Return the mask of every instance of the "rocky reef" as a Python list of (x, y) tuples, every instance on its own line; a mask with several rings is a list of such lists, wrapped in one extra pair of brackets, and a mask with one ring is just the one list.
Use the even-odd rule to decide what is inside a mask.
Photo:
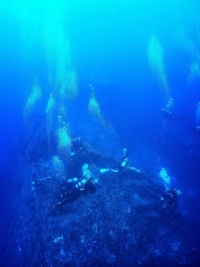
[[(48, 150), (48, 145), (42, 134), (43, 130), (41, 126), (37, 126), (30, 136), (26, 137), (20, 147), (17, 163), (15, 167), (8, 202), (9, 212), (9, 222), (3, 255), (2, 266), (42, 266), (55, 267), (104, 266), (195, 266), (191, 257), (190, 248), (186, 226), (178, 207), (178, 201), (163, 208), (161, 197), (165, 189), (159, 177), (129, 167), (118, 173), (110, 171), (100, 172), (100, 168), (114, 168), (119, 162), (110, 154), (98, 149), (84, 140), (80, 151), (74, 155), (64, 154), (56, 155), (56, 149), (52, 149), (51, 154)], [(92, 174), (99, 181), (95, 193), (80, 196), (77, 200), (63, 206), (58, 210), (52, 210), (53, 205), (58, 201), (63, 187), (69, 178), (76, 177), (81, 178), (81, 168), (86, 162)]]

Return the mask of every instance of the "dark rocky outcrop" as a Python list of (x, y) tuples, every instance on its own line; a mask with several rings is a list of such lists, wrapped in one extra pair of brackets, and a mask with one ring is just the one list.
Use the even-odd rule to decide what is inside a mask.
[[(131, 169), (125, 169), (121, 173), (107, 172), (100, 174), (99, 170), (101, 167), (114, 166), (118, 163), (111, 156), (99, 151), (87, 144), (83, 144), (83, 150), (74, 156), (63, 158), (60, 167), (65, 167), (61, 170), (53, 163), (52, 158), (44, 159), (36, 157), (35, 162), (33, 154), (29, 157), (22, 154), (18, 162), (10, 191), (10, 202), (12, 202), (8, 229), (7, 245), (4, 252), (4, 257), (6, 261), (3, 266), (64, 266), (152, 266), (194, 266), (192, 261), (187, 243), (187, 231), (177, 204), (163, 208), (160, 198), (164, 191), (164, 187), (158, 178), (148, 173), (138, 172)], [(93, 174), (100, 180), (95, 194), (81, 196), (76, 201), (65, 205), (58, 211), (52, 210), (52, 206), (58, 201), (62, 186), (72, 176), (81, 176), (81, 168), (84, 163), (88, 163)], [(34, 173), (38, 180), (35, 190), (30, 189)]]

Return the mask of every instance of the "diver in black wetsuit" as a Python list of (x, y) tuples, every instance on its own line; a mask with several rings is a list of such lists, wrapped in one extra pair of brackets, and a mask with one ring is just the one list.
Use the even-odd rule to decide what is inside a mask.
[(32, 176), (31, 189), (34, 191), (40, 184), (41, 178), (39, 181), (37, 174), (35, 173), (33, 173)]
[(76, 137), (78, 138), (74, 138), (72, 141), (71, 148), (71, 154), (72, 156), (81, 151), (82, 149), (82, 143), (80, 137)]
[(171, 111), (168, 110), (164, 108), (162, 108), (161, 111), (163, 118), (163, 119), (167, 119), (174, 120), (181, 119), (186, 118), (182, 116), (176, 117), (173, 116)]
[(85, 164), (82, 166), (83, 178), (79, 181), (79, 183), (77, 178), (73, 178), (68, 180), (66, 186), (63, 187), (63, 192), (60, 197), (60, 201), (54, 205), (52, 209), (54, 209), (59, 206), (69, 203), (75, 200), (80, 196), (82, 195), (91, 194), (95, 193), (96, 189), (96, 186), (94, 185), (98, 184), (98, 179), (93, 177), (88, 165), (89, 164)]
[(200, 137), (200, 126), (195, 126), (197, 127), (193, 127), (192, 130), (195, 136), (196, 137)]
[(71, 184), (67, 184), (67, 186), (62, 189), (64, 189), (63, 192), (60, 197), (61, 197), (60, 201), (53, 206), (52, 209), (54, 209), (65, 204), (72, 202), (80, 197), (81, 195), (92, 194), (96, 192), (96, 189), (95, 182), (89, 179), (86, 181), (85, 179), (82, 183), (83, 180), (75, 185), (75, 186), (70, 183)]
[(129, 159), (129, 155), (126, 148), (124, 148), (123, 151), (124, 155), (122, 159), (121, 159), (119, 163), (118, 172), (120, 172), (126, 168), (129, 164), (130, 163)]
[(181, 194), (181, 192), (182, 191), (178, 190), (172, 188), (170, 188), (166, 190), (161, 198), (162, 202), (163, 200), (164, 202), (162, 206), (164, 208), (166, 208), (168, 206), (172, 206), (172, 207), (176, 205), (177, 203), (177, 196)]

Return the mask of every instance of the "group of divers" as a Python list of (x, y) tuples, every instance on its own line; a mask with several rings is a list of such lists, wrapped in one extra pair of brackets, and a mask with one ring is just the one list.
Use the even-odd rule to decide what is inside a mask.
[[(72, 202), (79, 198), (81, 195), (85, 195), (92, 194), (96, 192), (96, 187), (98, 183), (98, 179), (95, 176), (90, 169), (88, 164), (84, 164), (82, 167), (82, 175), (81, 179), (75, 178), (77, 177), (68, 179), (62, 187), (62, 192), (57, 203), (53, 205), (52, 210), (54, 212), (59, 213), (62, 206)], [(122, 174), (126, 168), (128, 168), (136, 172), (141, 173), (141, 171), (134, 167), (129, 167), (130, 160), (129, 159), (129, 154), (126, 148), (123, 149), (123, 154), (122, 159), (118, 160), (117, 165), (113, 168), (102, 168), (99, 170), (100, 174), (111, 172), (115, 173)], [(179, 191), (171, 187), (165, 188), (165, 190), (161, 198), (162, 202), (162, 207), (165, 208), (169, 206), (173, 206), (176, 202), (177, 196)], [(83, 145), (80, 137), (72, 139), (71, 152), (71, 157), (75, 157), (80, 155), (83, 151)], [(39, 180), (43, 180), (37, 178), (37, 174), (33, 172), (32, 183), (33, 190), (40, 184)]]
[[(60, 199), (54, 206), (53, 204), (52, 210), (59, 211), (59, 207), (61, 207), (66, 204), (70, 203), (77, 199), (82, 195), (92, 194), (96, 192), (96, 186), (98, 183), (98, 179), (94, 177), (94, 176), (90, 170), (88, 164), (84, 164), (82, 167), (82, 179), (74, 178), (68, 179), (66, 183), (63, 187), (62, 194), (60, 195)], [(130, 159), (129, 161), (129, 156), (128, 152), (125, 147), (123, 150), (123, 157), (119, 160), (116, 168), (105, 168), (100, 169), (100, 173), (112, 172), (122, 174), (124, 169), (128, 168), (140, 173), (141, 171), (133, 167), (129, 167)], [(180, 190), (176, 190), (170, 186), (166, 187), (161, 199), (163, 203), (162, 207), (165, 208), (169, 206), (173, 206), (176, 202), (177, 197), (180, 193)], [(71, 152), (72, 157), (82, 152), (82, 142), (80, 137), (72, 139)], [(170, 110), (166, 108), (162, 108), (161, 113), (164, 120), (170, 120), (175, 121), (180, 119), (184, 119), (186, 117), (180, 116), (174, 116)], [(40, 184), (39, 180), (43, 180), (37, 178), (37, 174), (33, 172), (32, 181), (32, 190), (35, 190), (35, 187)], [(195, 137), (200, 137), (200, 126), (196, 126), (191, 128)]]
[[(82, 167), (82, 179), (74, 178), (68, 179), (62, 189), (62, 193), (58, 202), (54, 206), (53, 204), (52, 210), (59, 211), (59, 207), (72, 202), (77, 199), (82, 195), (92, 194), (96, 192), (96, 187), (98, 183), (98, 180), (92, 172), (91, 172), (88, 164), (84, 164)], [(112, 172), (120, 174), (127, 168), (128, 168), (139, 173), (142, 172), (134, 167), (129, 167), (130, 159), (129, 161), (129, 156), (128, 152), (125, 147), (123, 150), (123, 156), (118, 162), (116, 168), (103, 168), (99, 170), (101, 174), (109, 172)], [(177, 197), (180, 193), (180, 190), (175, 189), (170, 186), (166, 187), (161, 199), (163, 202), (162, 207), (165, 208), (169, 206), (173, 206), (176, 202)], [(83, 149), (83, 145), (80, 137), (72, 139), (71, 152), (71, 157), (75, 157), (81, 154)], [(174, 117), (172, 113), (168, 110), (163, 108), (161, 111), (163, 119), (175, 120), (182, 119), (185, 117)], [(39, 180), (35, 172), (32, 179), (32, 190), (35, 190), (35, 186), (39, 185)], [(200, 125), (192, 128), (193, 133), (196, 137), (200, 137)]]
[[(98, 179), (96, 179), (89, 169), (88, 163), (82, 166), (82, 171), (83, 175), (81, 180), (74, 178), (69, 179), (66, 184), (63, 188), (63, 192), (60, 196), (60, 200), (51, 208), (54, 210), (59, 210), (59, 206), (60, 207), (77, 199), (82, 195), (92, 194), (96, 192), (96, 186), (98, 183)], [(116, 168), (110, 168), (100, 169), (100, 173), (112, 172), (120, 174), (127, 168), (128, 168), (137, 172), (140, 173), (141, 171), (134, 167), (129, 167), (130, 160), (129, 159), (129, 153), (125, 147), (123, 150), (123, 157), (119, 160)], [(162, 207), (165, 208), (169, 206), (174, 206), (176, 202), (177, 198), (181, 191), (171, 187), (172, 186), (167, 186), (161, 198), (162, 202)], [(82, 142), (80, 137), (72, 139), (71, 156), (74, 156), (82, 151)], [(180, 119), (184, 119), (186, 117), (180, 116), (174, 116), (170, 110), (164, 108), (160, 110), (164, 119), (175, 121)], [(200, 137), (200, 126), (196, 126), (191, 128), (195, 136), (196, 137)]]

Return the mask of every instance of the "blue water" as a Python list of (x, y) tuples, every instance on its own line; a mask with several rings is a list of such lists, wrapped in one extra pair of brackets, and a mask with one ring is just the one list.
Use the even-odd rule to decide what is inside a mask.
[[(55, 97), (59, 94), (59, 87), (56, 82), (59, 78), (59, 71), (67, 71), (72, 69), (76, 74), (78, 82), (78, 96), (74, 103), (69, 102), (66, 119), (72, 135), (81, 135), (86, 137), (87, 133), (83, 125), (76, 119), (76, 115), (83, 116), (83, 121), (90, 120), (87, 108), (90, 97), (91, 89), (90, 85), (94, 86), (95, 96), (106, 124), (110, 124), (118, 136), (119, 152), (124, 147), (128, 148), (132, 164), (157, 175), (162, 167), (166, 168), (172, 180), (173, 186), (178, 187), (182, 192), (180, 200), (180, 209), (187, 223), (196, 242), (194, 246), (199, 249), (199, 239), (195, 239), (200, 233), (200, 218), (199, 209), (200, 185), (199, 181), (200, 173), (200, 137), (195, 136), (191, 129), (200, 125), (200, 121), (196, 117), (197, 104), (200, 100), (200, 19), (199, 15), (200, 5), (198, 1), (181, 0), (173, 1), (146, 1), (142, 0), (124, 1), (120, 0), (116, 1), (48, 1), (43, 0), (26, 2), (4, 1), (0, 5), (0, 34), (1, 38), (0, 49), (1, 58), (0, 63), (0, 97), (1, 101), (0, 118), (0, 149), (1, 199), (1, 213), (4, 214), (6, 207), (4, 203), (8, 197), (9, 191), (9, 182), (14, 182), (12, 172), (15, 168), (15, 161), (18, 156), (16, 146), (18, 140), (24, 129), (25, 120), (23, 112), (36, 77), (37, 83), (42, 91), (42, 98), (33, 109), (35, 113), (45, 116), (45, 110), (50, 93), (54, 92)], [(176, 117), (184, 117), (176, 120), (164, 119), (160, 110), (165, 107), (170, 96), (173, 100), (174, 104), (170, 111)], [(148, 51), (152, 37), (156, 37), (163, 52), (154, 51), (154, 63), (148, 60)], [(65, 53), (66, 40), (69, 44), (70, 50)], [(54, 83), (52, 88), (48, 79), (50, 74)], [(168, 93), (164, 86), (163, 79), (167, 81)], [(157, 63), (157, 73), (153, 69)], [(197, 69), (191, 67), (194, 63)], [(163, 65), (159, 66), (160, 59)], [(156, 64), (155, 58), (159, 58)], [(95, 121), (94, 126), (99, 123)]]

